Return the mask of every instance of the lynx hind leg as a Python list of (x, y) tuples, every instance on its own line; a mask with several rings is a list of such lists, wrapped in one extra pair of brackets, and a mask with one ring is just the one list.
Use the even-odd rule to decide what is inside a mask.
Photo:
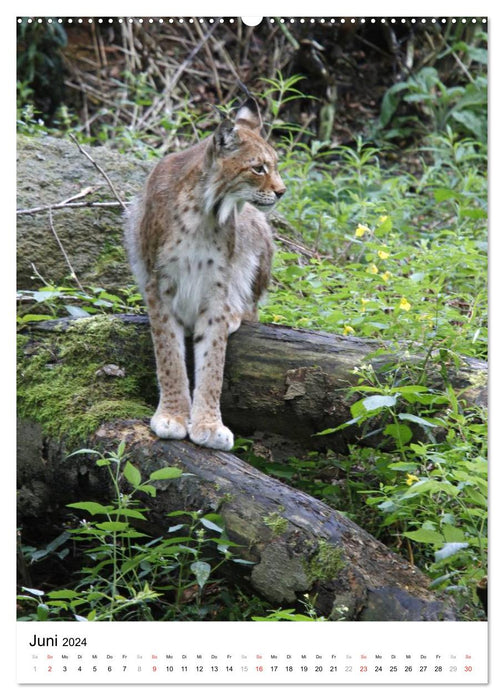
[(150, 422), (151, 428), (158, 437), (164, 439), (182, 439), (187, 436), (190, 416), (191, 404), (188, 380), (185, 363), (185, 341), (183, 328), (166, 309), (162, 309), (156, 295), (146, 294), (156, 360), (157, 374), (160, 393), (159, 404)]

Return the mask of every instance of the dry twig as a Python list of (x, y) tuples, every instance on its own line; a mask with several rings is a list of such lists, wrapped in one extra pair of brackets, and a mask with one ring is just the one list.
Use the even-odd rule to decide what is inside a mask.
[(69, 133), (69, 135), (72, 140), (76, 144), (80, 151), (93, 165), (100, 173), (105, 179), (111, 190), (119, 203), (125, 211), (128, 210), (114, 186), (110, 179), (103, 169), (94, 160), (82, 147), (77, 140), (73, 135), (74, 134)]
[(55, 229), (53, 221), (52, 210), (53, 209), (49, 208), (49, 219), (51, 231), (52, 232), (59, 247), (62, 252), (66, 262), (68, 266), (72, 277), (75, 281), (80, 290), (84, 293), (86, 293), (80, 282), (78, 278), (67, 254)]

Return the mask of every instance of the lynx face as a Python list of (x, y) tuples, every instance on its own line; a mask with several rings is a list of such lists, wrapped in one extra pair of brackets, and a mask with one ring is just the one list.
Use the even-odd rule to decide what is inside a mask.
[(209, 204), (219, 207), (219, 222), (224, 223), (236, 204), (239, 212), (246, 201), (265, 213), (272, 210), (286, 190), (278, 171), (278, 156), (272, 147), (261, 137), (260, 132), (262, 124), (258, 113), (251, 111), (246, 102), (239, 110), (235, 124), (227, 120), (221, 123), (213, 138), (213, 146), (209, 155), (212, 160), (210, 167), (213, 167), (214, 175), (206, 194), (207, 208)]
[[(150, 425), (158, 437), (180, 439), (188, 435), (193, 442), (211, 448), (229, 450), (233, 444), (233, 434), (221, 421), (220, 402), (227, 337), (239, 328), (242, 320), (257, 320), (257, 304), (269, 281), (273, 249), (271, 229), (264, 214), (272, 209), (286, 190), (278, 172), (276, 152), (260, 135), (261, 121), (256, 101), (250, 98), (237, 110), (235, 121), (224, 119), (211, 137), (187, 150), (165, 157), (150, 175), (143, 195), (131, 213), (126, 233), (132, 267), (146, 299), (154, 345), (160, 394), (159, 404)], [(193, 338), (195, 372), (193, 393), (191, 397), (185, 363), (185, 338), (188, 334)]]

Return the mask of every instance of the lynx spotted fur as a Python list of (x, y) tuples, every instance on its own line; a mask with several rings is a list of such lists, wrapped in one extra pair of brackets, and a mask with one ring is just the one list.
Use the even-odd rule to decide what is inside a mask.
[[(233, 445), (233, 433), (222, 423), (220, 403), (227, 337), (239, 328), (242, 320), (257, 320), (257, 304), (269, 281), (273, 248), (271, 231), (266, 216), (286, 190), (277, 168), (277, 154), (260, 135), (261, 119), (256, 101), (250, 97), (237, 110), (234, 122), (224, 119), (213, 134), (198, 144), (182, 152), (166, 156), (154, 169), (147, 181), (144, 193), (131, 210), (125, 231), (131, 265), (147, 305), (153, 339), (160, 392), (159, 405), (151, 420), (151, 428), (159, 438), (182, 439), (188, 435), (194, 443), (215, 449), (230, 450)], [(185, 339), (192, 335), (194, 351), (194, 388), (191, 396), (185, 361)]]

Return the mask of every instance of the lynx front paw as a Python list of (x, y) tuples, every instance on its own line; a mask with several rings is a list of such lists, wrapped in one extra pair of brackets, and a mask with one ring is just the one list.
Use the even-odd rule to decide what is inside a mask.
[(181, 416), (175, 416), (165, 413), (157, 413), (157, 411), (151, 419), (150, 424), (152, 430), (159, 438), (166, 439), (184, 439), (187, 435), (187, 421)]
[(219, 421), (213, 422), (202, 422), (192, 425), (189, 430), (189, 437), (193, 443), (212, 449), (228, 451), (232, 449), (234, 442), (234, 437), (231, 431)]

